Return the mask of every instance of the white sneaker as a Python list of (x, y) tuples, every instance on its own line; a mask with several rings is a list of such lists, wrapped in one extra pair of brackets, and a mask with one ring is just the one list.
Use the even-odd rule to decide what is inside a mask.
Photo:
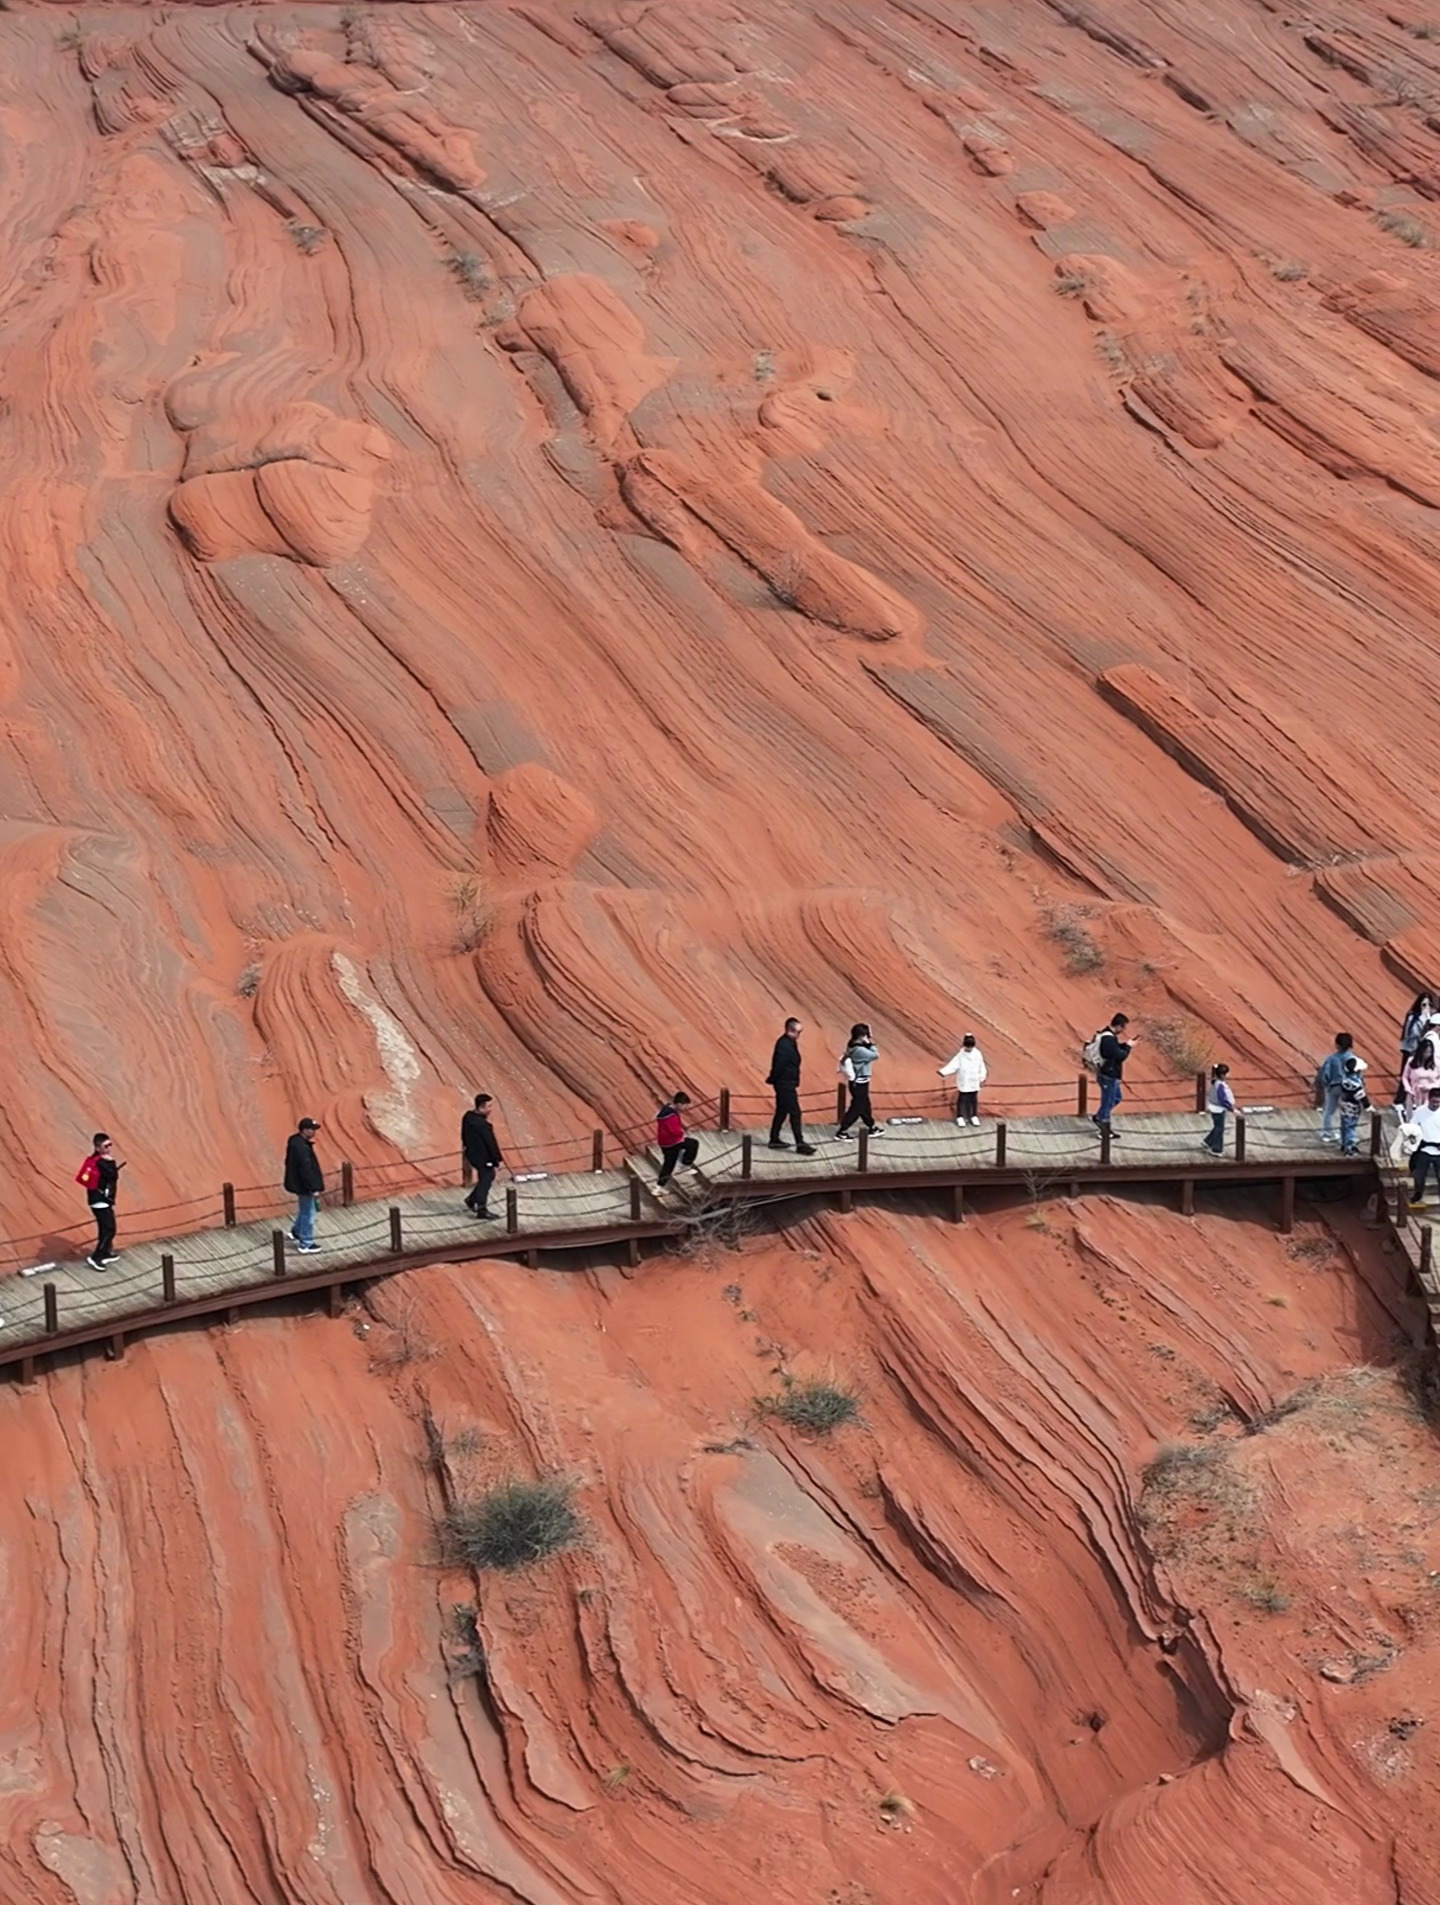
[(978, 1127), (981, 1121), (978, 1116), (970, 1119), (971, 1126)]
[(956, 1125), (963, 1128), (967, 1123), (967, 1119), (958, 1117), (955, 1120)]

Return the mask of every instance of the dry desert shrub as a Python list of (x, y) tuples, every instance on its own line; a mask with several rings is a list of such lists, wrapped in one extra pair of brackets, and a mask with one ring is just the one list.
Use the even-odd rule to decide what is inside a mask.
[(483, 900), (479, 879), (472, 875), (459, 875), (452, 880), (447, 890), (447, 903), (454, 921), (453, 945), (457, 953), (471, 953), (479, 947), (493, 924), (493, 913)]
[(1207, 1029), (1194, 1020), (1181, 1016), (1157, 1021), (1149, 1029), (1151, 1042), (1176, 1075), (1191, 1076), (1198, 1071), (1207, 1069), (1214, 1059), (1215, 1049), (1213, 1037)]
[(312, 255), (323, 246), (328, 235), (326, 229), (292, 218), (287, 220), (285, 229), (292, 242), (306, 255)]
[(1048, 937), (1064, 950), (1066, 971), (1073, 976), (1085, 976), (1102, 970), (1105, 956), (1089, 931), (1088, 916), (1083, 909), (1073, 906), (1048, 907), (1043, 914), (1044, 928)]
[(471, 250), (458, 250), (453, 252), (447, 261), (447, 268), (459, 284), (466, 299), (470, 301), (481, 301), (490, 285), (490, 278), (480, 254)]
[(763, 1414), (776, 1416), (802, 1433), (816, 1437), (828, 1435), (837, 1428), (856, 1422), (859, 1418), (858, 1398), (854, 1391), (829, 1378), (802, 1380), (787, 1375), (782, 1377), (782, 1389), (780, 1395), (762, 1399), (758, 1405)]
[(532, 1481), (510, 1480), (472, 1498), (456, 1500), (446, 1511), (442, 1525), (446, 1559), (474, 1569), (511, 1571), (531, 1566), (577, 1545), (583, 1535), (583, 1526), (572, 1504), (570, 1485), (557, 1478)]
[(1413, 248), (1424, 248), (1428, 242), (1425, 226), (1411, 214), (1395, 211), (1377, 213), (1377, 223), (1383, 231)]

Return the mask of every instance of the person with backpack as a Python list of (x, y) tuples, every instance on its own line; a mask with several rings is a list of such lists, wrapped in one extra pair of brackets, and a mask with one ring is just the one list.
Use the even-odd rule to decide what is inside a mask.
[(107, 1133), (99, 1132), (92, 1136), (92, 1150), (80, 1167), (75, 1180), (86, 1192), (87, 1205), (96, 1223), (96, 1244), (85, 1260), (88, 1266), (98, 1270), (108, 1267), (119, 1260), (114, 1248), (117, 1224), (115, 1209), (119, 1174), (125, 1164), (115, 1158), (113, 1141)]
[(1411, 1209), (1419, 1209), (1424, 1201), (1428, 1175), (1433, 1172), (1440, 1188), (1440, 1085), (1429, 1090), (1425, 1104), (1416, 1111), (1406, 1127), (1407, 1134), (1413, 1138), (1413, 1148), (1410, 1152), (1412, 1178)]
[(1405, 1070), (1416, 1052), (1434, 1013), (1434, 995), (1429, 991), (1424, 991), (1414, 1000), (1403, 1021), (1400, 1038), (1401, 1068), (1394, 1101), (1397, 1106), (1406, 1104)]
[(1359, 1156), (1357, 1137), (1358, 1121), (1363, 1112), (1370, 1108), (1370, 1101), (1366, 1093), (1361, 1063), (1353, 1054), (1344, 1059), (1338, 1107), (1340, 1130), (1341, 1156)]
[(309, 1117), (301, 1119), (297, 1128), (287, 1141), (284, 1172), (284, 1189), (296, 1199), (296, 1217), (289, 1236), (302, 1254), (311, 1254), (321, 1249), (314, 1236), (315, 1219), (324, 1185), (323, 1173), (314, 1148), (318, 1122)]
[(966, 1033), (959, 1049), (948, 1063), (938, 1069), (941, 1077), (953, 1077), (956, 1091), (955, 1120), (957, 1125), (979, 1126), (978, 1103), (979, 1091), (988, 1074), (985, 1060), (972, 1033)]
[(1212, 1119), (1211, 1130), (1201, 1141), (1215, 1156), (1223, 1156), (1227, 1116), (1236, 1113), (1238, 1109), (1232, 1090), (1228, 1082), (1229, 1065), (1218, 1062), (1211, 1070), (1206, 1108)]
[(1123, 1097), (1123, 1068), (1139, 1035), (1126, 1036), (1129, 1023), (1128, 1015), (1117, 1011), (1106, 1028), (1096, 1034), (1085, 1050), (1085, 1056), (1094, 1066), (1100, 1090), (1100, 1103), (1091, 1121), (1102, 1131), (1110, 1128), (1114, 1111)]
[(839, 1062), (838, 1071), (848, 1084), (849, 1103), (836, 1131), (837, 1140), (846, 1138), (854, 1124), (862, 1119), (868, 1134), (872, 1137), (883, 1135), (874, 1118), (870, 1094), (870, 1082), (872, 1070), (879, 1057), (869, 1026), (861, 1022), (852, 1026), (846, 1049)]
[(700, 1147), (697, 1139), (687, 1136), (682, 1113), (691, 1102), (689, 1094), (679, 1089), (659, 1109), (656, 1116), (656, 1139), (662, 1155), (661, 1168), (657, 1178), (657, 1188), (668, 1185), (678, 1163), (684, 1169), (695, 1169)]
[(783, 1125), (788, 1121), (795, 1142), (794, 1147), (799, 1155), (814, 1155), (815, 1147), (805, 1142), (799, 1094), (801, 1071), (801, 1055), (798, 1041), (803, 1028), (799, 1019), (789, 1018), (773, 1049), (771, 1065), (766, 1081), (774, 1091), (775, 1107), (768, 1143), (770, 1149), (787, 1149), (780, 1135)]
[[(1323, 1112), (1320, 1136), (1323, 1142), (1338, 1142), (1334, 1126), (1340, 1102), (1340, 1087), (1345, 1074), (1345, 1059), (1353, 1053), (1353, 1036), (1343, 1031), (1335, 1036), (1335, 1048), (1322, 1064), (1317, 1075), (1317, 1084), (1323, 1095)], [(1359, 1069), (1363, 1073), (1367, 1068), (1364, 1060), (1355, 1055)]]
[(466, 1162), (475, 1174), (475, 1181), (464, 1201), (465, 1205), (478, 1220), (494, 1220), (498, 1215), (489, 1209), (489, 1198), (497, 1170), (505, 1162), (490, 1118), (491, 1095), (482, 1092), (475, 1095), (472, 1108), (462, 1116), (460, 1136), (462, 1152)]

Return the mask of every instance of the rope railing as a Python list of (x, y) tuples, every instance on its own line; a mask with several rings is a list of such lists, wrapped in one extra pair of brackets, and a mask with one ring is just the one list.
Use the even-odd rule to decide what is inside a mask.
[[(593, 1128), (590, 1134), (537, 1142), (505, 1140), (508, 1171), (522, 1182), (529, 1173), (548, 1181), (547, 1197), (598, 1203), (623, 1197), (612, 1187), (590, 1193), (585, 1186), (558, 1187), (556, 1178), (617, 1168), (632, 1152), (653, 1146), (653, 1119), (630, 1125)], [(237, 1185), (156, 1206), (120, 1210), (127, 1246), (285, 1216), (294, 1202), (280, 1184)], [(470, 1171), (453, 1151), (414, 1158), (341, 1163), (326, 1200), (345, 1205), (448, 1189), (470, 1181)], [(1097, 1087), (1088, 1072), (1070, 1079), (984, 1085), (981, 1095), (988, 1130), (1022, 1112), (1062, 1127), (1066, 1119), (1087, 1115), (1097, 1100)], [(52, 1257), (61, 1265), (84, 1256), (90, 1226), (83, 1217), (14, 1239), (0, 1240), (0, 1270), (25, 1271)], [(687, 1121), (692, 1130), (735, 1131), (740, 1123), (768, 1124), (774, 1094), (723, 1089), (688, 1106)], [(948, 1122), (955, 1095), (951, 1081), (938, 1078), (921, 1086), (871, 1089), (877, 1119)], [(1202, 1071), (1190, 1079), (1125, 1081), (1125, 1106), (1137, 1110), (1203, 1111), (1208, 1080)], [(1230, 1074), (1236, 1097), (1282, 1109), (1314, 1104), (1313, 1084), (1295, 1073)], [(839, 1079), (832, 1090), (815, 1088), (800, 1095), (807, 1122), (821, 1124), (843, 1115), (846, 1087)], [(955, 1148), (947, 1133), (931, 1133), (922, 1140), (929, 1149)], [(1255, 1129), (1250, 1142), (1263, 1146), (1267, 1138)], [(739, 1165), (739, 1144), (726, 1157)]]

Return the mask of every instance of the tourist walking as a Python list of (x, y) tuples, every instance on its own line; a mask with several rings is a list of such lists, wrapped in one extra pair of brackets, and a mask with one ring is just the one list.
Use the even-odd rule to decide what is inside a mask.
[(1227, 1116), (1237, 1112), (1238, 1108), (1228, 1078), (1230, 1069), (1227, 1063), (1217, 1063), (1211, 1070), (1206, 1108), (1212, 1119), (1211, 1130), (1201, 1142), (1215, 1155), (1220, 1157), (1224, 1152)]
[(869, 1136), (882, 1135), (873, 1115), (870, 1093), (871, 1070), (880, 1057), (869, 1026), (859, 1022), (852, 1026), (846, 1049), (839, 1063), (840, 1074), (848, 1083), (849, 1103), (836, 1131), (837, 1140), (846, 1138), (855, 1123), (862, 1120)]
[[(1317, 1083), (1323, 1094), (1323, 1109), (1321, 1136), (1323, 1142), (1336, 1142), (1335, 1120), (1340, 1102), (1340, 1088), (1345, 1072), (1345, 1059), (1353, 1053), (1353, 1036), (1343, 1032), (1336, 1035), (1334, 1049), (1321, 1066), (1317, 1078)], [(1355, 1054), (1361, 1073), (1366, 1070), (1366, 1062)]]
[(90, 1267), (101, 1270), (119, 1260), (114, 1248), (117, 1223), (115, 1207), (118, 1189), (118, 1178), (124, 1162), (115, 1159), (113, 1141), (107, 1133), (99, 1132), (92, 1136), (92, 1150), (80, 1167), (75, 1181), (85, 1189), (88, 1207), (96, 1223), (96, 1244), (85, 1260)]
[(801, 1055), (798, 1041), (803, 1028), (799, 1019), (789, 1018), (773, 1049), (771, 1064), (766, 1081), (774, 1091), (775, 1107), (768, 1144), (771, 1149), (788, 1149), (780, 1135), (783, 1126), (788, 1122), (794, 1139), (794, 1148), (800, 1155), (813, 1155), (816, 1148), (805, 1141), (799, 1094), (801, 1071)]
[(475, 1095), (472, 1106), (462, 1117), (460, 1137), (464, 1160), (475, 1174), (475, 1181), (463, 1202), (478, 1220), (492, 1220), (498, 1215), (489, 1209), (489, 1198), (497, 1170), (505, 1162), (490, 1118), (491, 1094), (481, 1092)]
[(1100, 1091), (1100, 1102), (1092, 1121), (1103, 1132), (1111, 1127), (1113, 1113), (1123, 1097), (1123, 1069), (1140, 1035), (1128, 1035), (1129, 1020), (1126, 1014), (1117, 1011), (1106, 1030), (1099, 1034), (1096, 1052), (1096, 1073)]
[(315, 1219), (324, 1185), (323, 1173), (314, 1148), (318, 1124), (313, 1118), (302, 1118), (287, 1142), (284, 1175), (284, 1189), (296, 1199), (296, 1216), (289, 1236), (302, 1254), (310, 1254), (321, 1249), (314, 1236)]
[(1425, 1105), (1418, 1109), (1410, 1123), (1418, 1141), (1411, 1157), (1412, 1182), (1411, 1209), (1419, 1208), (1423, 1204), (1428, 1175), (1433, 1173), (1440, 1189), (1440, 1085), (1429, 1090)]
[(1360, 1062), (1354, 1055), (1344, 1058), (1338, 1108), (1342, 1156), (1359, 1156), (1358, 1123), (1360, 1117), (1370, 1106)]
[(1417, 1050), (1421, 1039), (1429, 1025), (1435, 1010), (1434, 995), (1427, 990), (1416, 996), (1403, 1021), (1400, 1039), (1401, 1065), (1394, 1101), (1397, 1105), (1404, 1104), (1406, 1097), (1404, 1072)]
[(678, 1089), (659, 1109), (656, 1116), (656, 1139), (662, 1155), (661, 1167), (657, 1179), (657, 1188), (669, 1184), (677, 1165), (694, 1170), (699, 1152), (699, 1141), (687, 1135), (683, 1115), (684, 1110), (691, 1102), (689, 1095)]
[(987, 1076), (987, 1065), (973, 1033), (966, 1033), (959, 1049), (948, 1063), (938, 1069), (941, 1077), (953, 1077), (956, 1094), (955, 1124), (978, 1126), (980, 1122), (978, 1104), (979, 1091)]
[(1425, 1103), (1431, 1086), (1440, 1083), (1440, 1059), (1437, 1055), (1440, 1045), (1434, 1032), (1425, 1032), (1419, 1040), (1415, 1051), (1405, 1065), (1402, 1075), (1405, 1108), (1407, 1117)]

